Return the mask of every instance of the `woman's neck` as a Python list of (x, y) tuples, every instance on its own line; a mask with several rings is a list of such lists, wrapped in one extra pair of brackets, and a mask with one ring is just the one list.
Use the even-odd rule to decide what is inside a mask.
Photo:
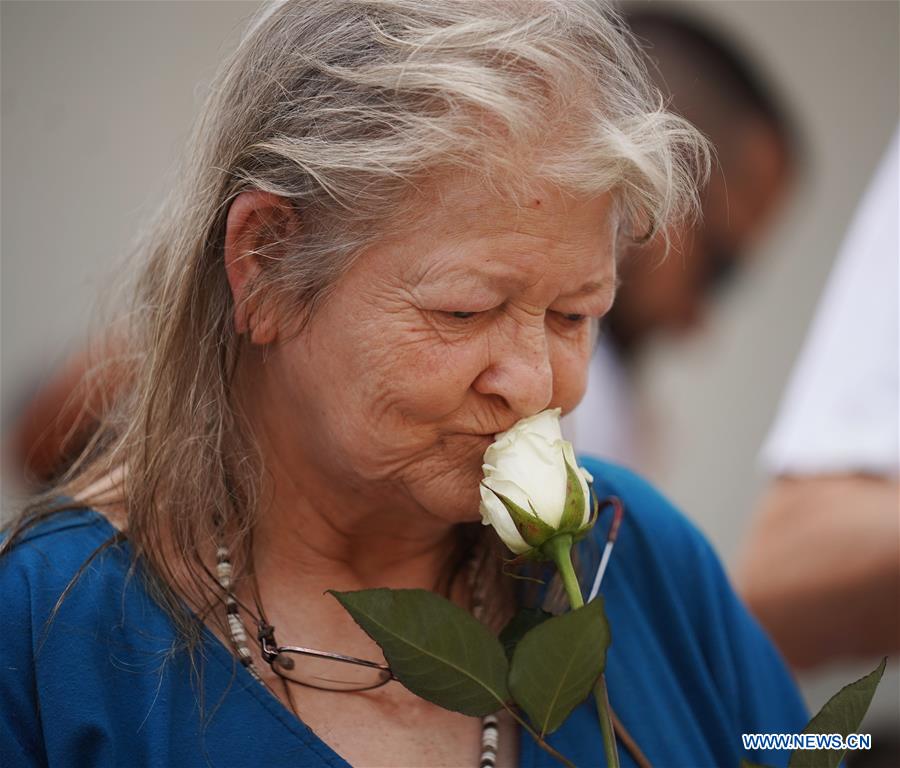
[[(363, 495), (297, 460), (288, 466), (281, 453), (263, 453), (269, 483), (262, 496), (254, 529), (252, 551), (253, 569), (267, 619), (278, 629), (278, 642), (321, 647), (378, 659), (379, 652), (327, 590), (350, 591), (383, 587), (438, 590), (457, 551), (459, 538), (457, 526), (435, 518), (401, 497)], [(467, 579), (456, 579), (450, 599), (467, 608), (470, 601)]]
[(289, 588), (310, 588), (364, 589), (380, 587), (436, 589), (456, 545), (456, 536), (453, 527), (428, 531), (411, 531), (411, 525), (403, 529), (367, 518), (336, 522), (324, 509), (312, 509), (296, 501), (289, 512), (280, 512), (273, 508), (262, 510), (254, 531), (253, 553), (254, 567), (260, 577)]

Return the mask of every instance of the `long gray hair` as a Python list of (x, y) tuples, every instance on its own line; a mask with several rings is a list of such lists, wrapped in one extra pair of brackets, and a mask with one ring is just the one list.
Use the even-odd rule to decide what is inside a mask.
[[(624, 231), (640, 239), (697, 210), (697, 190), (709, 172), (709, 149), (693, 126), (669, 112), (649, 83), (639, 52), (617, 13), (599, 0), (292, 0), (265, 6), (217, 76), (190, 139), (179, 178), (138, 248), (140, 267), (118, 357), (110, 362), (128, 384), (108, 407), (88, 447), (58, 484), (33, 500), (14, 523), (2, 550), (7, 552), (24, 531), (61, 507), (52, 501), (83, 489), (117, 468), (128, 468), (115, 492), (127, 514), (126, 535), (137, 561), (146, 563), (150, 593), (171, 616), (181, 640), (193, 650), (202, 630), (181, 599), (201, 616), (213, 614), (224, 630), (224, 612), (207, 568), (217, 536), (224, 533), (235, 560), (235, 580), (252, 572), (249, 549), (264, 473), (254, 443), (232, 400), (231, 379), (244, 341), (233, 329), (234, 305), (222, 258), (229, 203), (245, 189), (260, 189), (284, 197), (301, 215), (302, 233), (290, 243), (274, 236), (251, 294), (264, 294), (297, 317), (297, 333), (358, 253), (419, 213), (414, 201), (438, 174), (462, 171), (498, 188), (519, 189), (529, 181), (549, 181), (577, 196), (612, 192)], [(459, 552), (470, 552), (477, 539), (470, 531)], [(455, 574), (463, 555), (447, 566)]]

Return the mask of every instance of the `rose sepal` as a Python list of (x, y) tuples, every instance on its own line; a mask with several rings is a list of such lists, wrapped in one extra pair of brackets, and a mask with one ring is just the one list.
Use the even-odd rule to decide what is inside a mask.
[(565, 456), (565, 451), (563, 451), (567, 477), (566, 494), (564, 505), (558, 528), (558, 532), (575, 532), (581, 530), (585, 508), (585, 499), (582, 484), (583, 479), (577, 469), (573, 468)]
[(533, 508), (531, 512), (527, 511), (503, 494), (491, 488), (487, 484), (481, 483), (501, 501), (508, 512), (517, 530), (524, 541), (533, 548), (538, 547), (549, 538), (557, 533), (556, 529), (541, 520)]
[(596, 523), (599, 513), (599, 501), (592, 484), (589, 483), (589, 489), (593, 504), (591, 517), (585, 525), (573, 534), (573, 542), (577, 543), (584, 539)]
[[(522, 538), (532, 547), (514, 558), (504, 559), (505, 566), (515, 566), (531, 561), (551, 561), (555, 558), (548, 554), (545, 545), (552, 539), (562, 535), (570, 536), (572, 543), (576, 543), (584, 539), (597, 521), (599, 510), (599, 501), (592, 484), (587, 483), (592, 501), (592, 511), (590, 519), (583, 526), (573, 529), (555, 529), (540, 520), (535, 511), (529, 512), (504, 495), (483, 484), (502, 501)], [(577, 477), (567, 462), (570, 478), (577, 481)], [(583, 494), (579, 501), (579, 506), (583, 504)]]

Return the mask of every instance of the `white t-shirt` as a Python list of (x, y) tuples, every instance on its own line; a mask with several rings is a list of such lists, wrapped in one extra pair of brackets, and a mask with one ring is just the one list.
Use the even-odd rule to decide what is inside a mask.
[(772, 475), (850, 472), (897, 475), (900, 464), (900, 436), (898, 353), (898, 292), (900, 253), (900, 162), (898, 129), (853, 218), (820, 301), (811, 327), (761, 455), (764, 466)]

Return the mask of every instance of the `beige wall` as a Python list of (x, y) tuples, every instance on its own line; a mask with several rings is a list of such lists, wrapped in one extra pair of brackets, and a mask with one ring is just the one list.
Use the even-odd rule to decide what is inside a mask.
[[(107, 292), (110, 269), (127, 249), (142, 217), (161, 196), (166, 178), (201, 100), (203, 88), (227, 50), (238, 40), (243, 18), (258, 5), (248, 2), (24, 2), (0, 4), (2, 68), (2, 210), (0, 291), (0, 413), (5, 424), (18, 403), (87, 328), (98, 296)], [(8, 470), (3, 474), (5, 497), (14, 491), (17, 477)]]
[[(15, 2), (2, 2), (2, 256), (0, 320), (0, 404), (4, 420), (41, 376), (86, 329), (97, 295), (105, 290), (104, 276), (124, 251), (142, 216), (164, 188), (165, 178), (215, 65), (236, 39), (242, 21), (255, 2)], [(661, 418), (663, 446), (671, 449), (668, 463), (653, 473), (656, 481), (699, 523), (727, 559), (731, 556), (761, 484), (755, 458), (853, 206), (898, 119), (898, 5), (894, 2), (754, 2), (694, 2), (686, 5), (728, 27), (762, 60), (787, 97), (810, 144), (811, 172), (789, 210), (759, 249), (757, 266), (717, 310), (707, 332), (685, 347), (657, 349), (647, 369), (647, 392)], [(5, 508), (17, 491), (15, 473), (3, 473)], [(818, 688), (810, 684), (814, 705), (834, 686), (829, 678)]]

